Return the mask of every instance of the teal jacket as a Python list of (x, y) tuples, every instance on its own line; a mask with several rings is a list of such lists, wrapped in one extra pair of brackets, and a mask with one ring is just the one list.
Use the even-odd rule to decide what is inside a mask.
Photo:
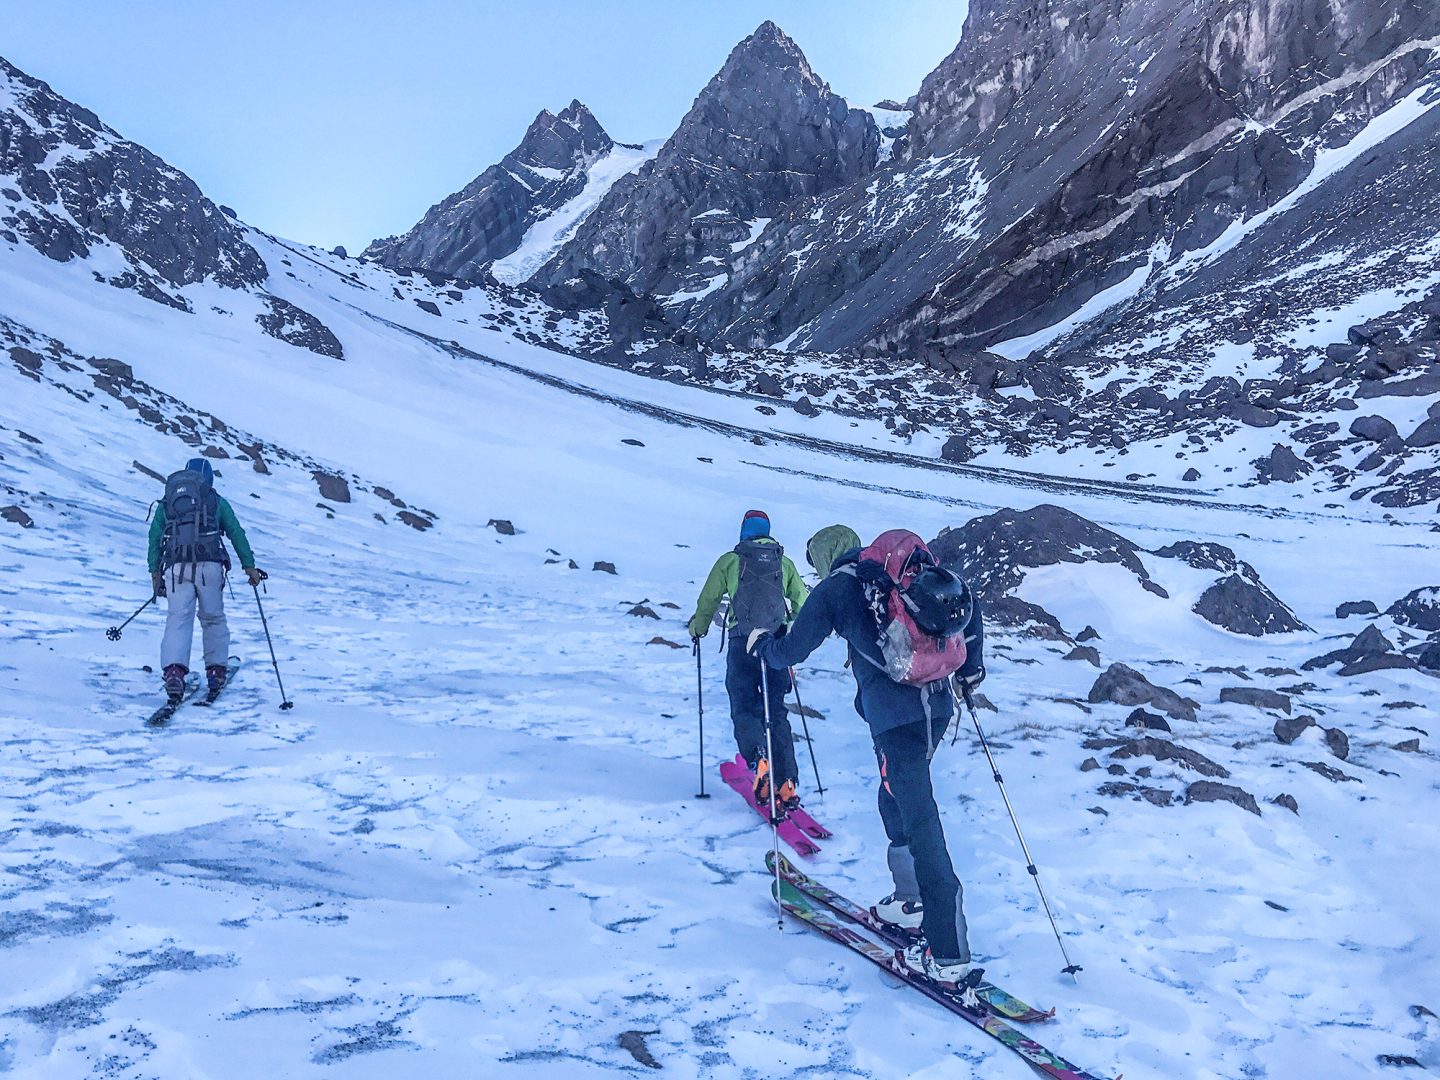
[[(222, 496), (218, 496), (218, 517), (222, 532), (230, 541), (243, 569), (253, 568), (255, 564), (253, 553), (245, 533), (227, 500)], [(153, 574), (161, 570), (164, 532), (166, 523), (165, 505), (163, 501), (157, 504), (149, 533), (148, 562), (149, 571)]]

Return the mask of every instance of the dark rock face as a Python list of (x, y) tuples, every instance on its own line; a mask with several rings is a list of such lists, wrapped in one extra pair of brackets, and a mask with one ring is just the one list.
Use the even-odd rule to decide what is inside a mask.
[(1379, 443), (1399, 435), (1395, 425), (1386, 418), (1376, 415), (1371, 415), (1358, 418), (1352, 422), (1349, 428), (1350, 433), (1356, 437)]
[[(1113, 757), (1123, 759), (1146, 756), (1162, 761), (1174, 761), (1205, 776), (1228, 778), (1228, 770), (1198, 752), (1180, 746), (1168, 740), (1148, 736), (1123, 742), (1111, 752)], [(1086, 748), (1100, 748), (1087, 741)]]
[(31, 78), (0, 58), (0, 101), (10, 100), (0, 115), (0, 175), (12, 176), (22, 198), (0, 201), (0, 229), (12, 230), (40, 252), (60, 262), (83, 257), (107, 241), (124, 250), (136, 268), (134, 279), (119, 283), (151, 297), (177, 303), (162, 287), (139, 276), (145, 272), (174, 288), (206, 280), (233, 287), (257, 285), (267, 278), (267, 267), (239, 228), (190, 179), (139, 145), (126, 141), (89, 111), (55, 94), (47, 84)]
[(1387, 608), (1386, 613), (1398, 624), (1429, 632), (1440, 630), (1440, 587), (1427, 587), (1414, 590)]
[(535, 118), (518, 146), (499, 163), (488, 168), (463, 189), (433, 206), (407, 234), (374, 241), (362, 256), (396, 268), (422, 268), (460, 279), (478, 280), (494, 261), (517, 250), (529, 227), (581, 193), (589, 179), (589, 169), (616, 146), (585, 104), (574, 101), (557, 115), (545, 109)]
[(0, 508), (0, 518), (23, 528), (34, 528), (34, 522), (30, 515), (17, 505), (10, 505)]
[(1114, 663), (1098, 678), (1087, 696), (1090, 703), (1111, 702), (1127, 706), (1152, 705), (1174, 719), (1195, 720), (1199, 703), (1183, 697), (1171, 690), (1151, 683), (1143, 675), (1124, 664)]
[(344, 359), (343, 346), (335, 334), (316, 317), (286, 300), (270, 295), (266, 295), (261, 298), (269, 310), (256, 316), (256, 321), (267, 334), (287, 343), (336, 359)]
[(1192, 610), (1206, 620), (1232, 632), (1257, 637), (1274, 633), (1288, 633), (1309, 629), (1268, 588), (1237, 573), (1227, 576), (1208, 588), (1197, 601)]
[(1220, 696), (1221, 702), (1244, 704), (1260, 709), (1279, 710), (1289, 715), (1291, 709), (1291, 699), (1286, 695), (1277, 691), (1256, 687), (1230, 687), (1221, 689)]
[[(1155, 265), (1211, 245), (1233, 222), (1254, 217), (1295, 190), (1311, 170), (1319, 149), (1341, 143), (1415, 87), (1440, 17), (1426, 0), (1404, 0), (1392, 5), (1347, 4), (1338, 16), (1330, 0), (1214, 0), (1094, 4), (1091, 0), (975, 0), (958, 48), (923, 82), (901, 160), (877, 172), (876, 183), (851, 185), (813, 207), (798, 207), (771, 225), (766, 244), (691, 316), (699, 331), (738, 345), (793, 339), (801, 347), (832, 349), (872, 344), (944, 341), (959, 348), (1017, 339), (1058, 323), (1107, 289), (1129, 300)], [(1240, 421), (1274, 423), (1274, 414), (1253, 402), (1234, 411)], [(798, 269), (789, 253), (808, 252)]]
[(666, 306), (688, 308), (694, 299), (724, 282), (729, 271), (747, 258), (763, 221), (870, 174), (876, 163), (881, 138), (870, 112), (852, 109), (813, 72), (799, 48), (770, 21), (737, 46), (654, 160), (617, 182), (569, 242), (536, 279), (545, 284), (559, 284), (585, 268), (621, 280), (638, 292), (669, 298)]
[(1343, 603), (1338, 606), (1336, 612), (1336, 618), (1344, 619), (1354, 615), (1368, 616), (1373, 615), (1379, 615), (1379, 608), (1371, 601), (1353, 601)]

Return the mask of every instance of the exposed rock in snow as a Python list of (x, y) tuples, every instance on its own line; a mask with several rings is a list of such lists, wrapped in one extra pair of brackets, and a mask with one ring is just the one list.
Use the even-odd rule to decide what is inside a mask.
[(0, 177), (9, 176), (16, 185), (15, 197), (0, 201), (0, 231), (11, 231), (57, 262), (86, 257), (109, 243), (130, 260), (132, 270), (115, 274), (115, 282), (163, 302), (177, 302), (154, 278), (174, 288), (208, 280), (230, 287), (261, 284), (267, 276), (266, 265), (238, 227), (188, 177), (102, 123), (94, 113), (55, 94), (48, 85), (30, 77), (0, 58)]
[(1174, 719), (1195, 720), (1199, 702), (1183, 697), (1172, 690), (1153, 684), (1141, 674), (1123, 663), (1113, 663), (1096, 681), (1089, 692), (1088, 699), (1091, 703), (1111, 702), (1127, 706), (1152, 705)]
[(325, 356), (344, 360), (343, 346), (336, 335), (317, 318), (294, 304), (278, 297), (266, 295), (262, 299), (268, 310), (257, 315), (256, 322), (272, 337)]
[(1386, 609), (1386, 614), (1398, 624), (1429, 632), (1440, 631), (1440, 586), (1415, 589)]
[(1256, 687), (1229, 687), (1221, 689), (1219, 697), (1221, 702), (1244, 704), (1260, 709), (1279, 710), (1289, 715), (1291, 709), (1291, 698), (1285, 694), (1272, 690)]
[(1205, 591), (1193, 607), (1195, 613), (1218, 626), (1233, 632), (1257, 637), (1269, 634), (1289, 633), (1309, 629), (1292, 611), (1262, 584), (1236, 573), (1219, 580)]
[(1196, 781), (1188, 786), (1185, 793), (1185, 803), (1226, 801), (1259, 816), (1261, 812), (1254, 796), (1248, 792), (1236, 786), (1218, 783), (1213, 781)]

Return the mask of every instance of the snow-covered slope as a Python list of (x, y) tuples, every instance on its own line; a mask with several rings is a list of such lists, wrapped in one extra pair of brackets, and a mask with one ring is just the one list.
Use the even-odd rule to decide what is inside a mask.
[[(1412, 654), (1432, 628), (1424, 596), (1383, 616), (1337, 618), (1342, 601), (1390, 602), (1436, 580), (1432, 513), (1402, 506), (1384, 521), (1354, 504), (1328, 506), (1272, 485), (1226, 495), (1060, 473), (1061, 455), (948, 466), (918, 452), (874, 417), (796, 411), (583, 361), (554, 347), (609, 333), (602, 316), (563, 316), (522, 291), (462, 286), (338, 257), (235, 226), (270, 273), (259, 285), (204, 279), (166, 285), (179, 304), (160, 303), (95, 272), (154, 237), (63, 260), (0, 236), (0, 733), (0, 1069), (21, 1076), (568, 1076), (641, 1071), (637, 1038), (671, 1076), (1030, 1076), (1008, 1051), (809, 932), (777, 932), (762, 861), (769, 834), (712, 771), (727, 752), (722, 663), (708, 638), (702, 656), (710, 801), (697, 801), (696, 672), (683, 627), (700, 582), (750, 506), (765, 506), (790, 550), (838, 519), (867, 537), (899, 524), (931, 537), (980, 515), (1056, 502), (1124, 537), (1154, 591), (1090, 535), (1015, 548), (1013, 594), (1055, 618), (1062, 636), (998, 629), (991, 639), (984, 719), (1071, 952), (1085, 967), (1078, 986), (1065, 976), (977, 742), (963, 728), (936, 759), (935, 777), (979, 952), (998, 981), (1059, 1013), (1036, 1036), (1102, 1076), (1365, 1076), (1381, 1054), (1411, 1054), (1435, 1068), (1434, 989), (1435, 679), (1398, 650), (1353, 675), (1334, 662), (1302, 670), (1370, 623)], [(103, 632), (146, 598), (145, 512), (163, 474), (197, 451), (209, 454), (271, 580), (264, 600), (293, 711), (282, 713), (253, 599), (239, 587), (228, 601), (243, 674), (216, 710), (185, 709), (166, 732), (140, 725), (155, 699), (159, 617), (147, 611), (112, 645)], [(806, 802), (835, 832), (813, 872), (865, 901), (888, 891), (871, 749), (838, 644), (828, 643), (800, 675), (827, 793)], [(1207, 798), (1199, 772), (1133, 741), (1132, 709), (1093, 693), (1100, 669), (1071, 648), (1088, 622), (1099, 663), (1122, 662), (1195, 702), (1195, 719), (1170, 718), (1171, 740), (1220, 767), (1261, 813)], [(1192, 611), (1225, 555), (1169, 547), (1187, 539), (1226, 544), (1312, 629), (1256, 638), (1225, 632)], [(266, 332), (275, 304), (309, 313), (342, 346), (334, 356)], [(1283, 691), (1289, 713), (1317, 718), (1286, 744), (1273, 733), (1286, 710), (1243, 703), (1235, 688)]]
[(554, 209), (535, 219), (514, 251), (495, 261), (489, 270), (496, 279), (506, 284), (519, 285), (527, 281), (565, 244), (618, 180), (634, 171), (655, 155), (662, 142), (657, 140), (638, 147), (618, 143), (586, 168), (586, 183), (580, 192)]

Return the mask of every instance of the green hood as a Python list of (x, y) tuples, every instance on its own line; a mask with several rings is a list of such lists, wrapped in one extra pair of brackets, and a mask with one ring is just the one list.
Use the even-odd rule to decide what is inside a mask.
[(832, 525), (821, 530), (810, 539), (806, 547), (807, 556), (811, 564), (822, 578), (828, 575), (832, 566), (838, 557), (845, 552), (863, 546), (860, 538), (855, 531), (844, 525)]

